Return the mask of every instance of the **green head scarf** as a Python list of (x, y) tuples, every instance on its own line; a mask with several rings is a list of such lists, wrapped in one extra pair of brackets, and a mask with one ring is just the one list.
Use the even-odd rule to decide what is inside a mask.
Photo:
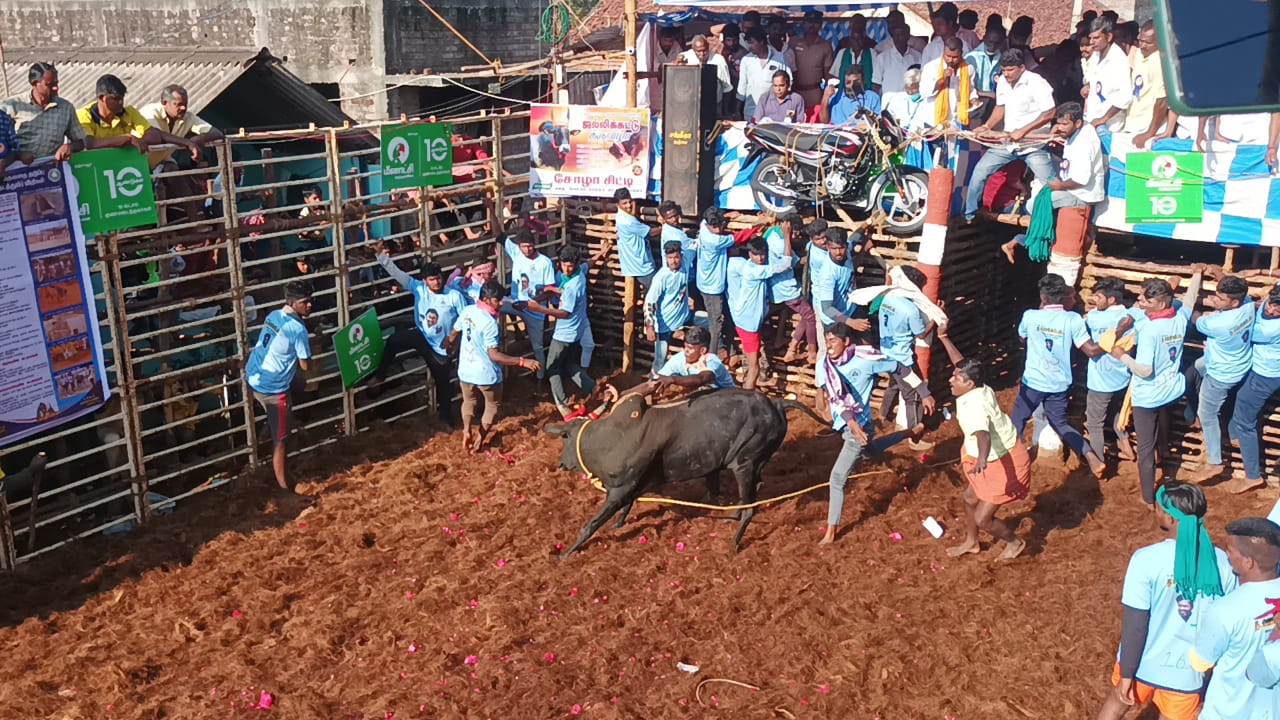
[(1203, 518), (1184, 513), (1176, 507), (1168, 497), (1165, 488), (1157, 489), (1156, 501), (1160, 507), (1178, 522), (1178, 531), (1176, 540), (1174, 578), (1178, 589), (1183, 598), (1193, 601), (1200, 595), (1211, 596), (1223, 596), (1214, 546), (1204, 525)]

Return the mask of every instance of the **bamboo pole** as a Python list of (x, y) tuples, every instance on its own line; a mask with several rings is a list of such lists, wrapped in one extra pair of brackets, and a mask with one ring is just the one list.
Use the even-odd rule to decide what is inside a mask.
[[(351, 321), (350, 306), (350, 284), (343, 209), (343, 193), (347, 179), (342, 175), (339, 142), (336, 128), (330, 128), (327, 133), (326, 150), (328, 157), (331, 193), (329, 214), (333, 237), (333, 263), (337, 271), (335, 281), (337, 312), (338, 310), (337, 327), (342, 328)], [(344, 424), (344, 435), (351, 436), (356, 432), (354, 392), (348, 391), (342, 393)]]

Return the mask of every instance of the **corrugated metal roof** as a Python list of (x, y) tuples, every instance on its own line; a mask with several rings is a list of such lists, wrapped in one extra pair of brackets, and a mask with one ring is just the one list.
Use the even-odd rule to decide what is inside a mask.
[(53, 62), (59, 71), (60, 96), (80, 108), (95, 98), (94, 90), (97, 79), (104, 74), (114, 74), (124, 82), (128, 90), (127, 103), (137, 106), (159, 101), (162, 88), (173, 83), (187, 88), (190, 108), (198, 113), (243, 74), (259, 55), (259, 51), (247, 48), (229, 49), (150, 50), (88, 49), (67, 50), (6, 48), (4, 69), (9, 89), (8, 95), (26, 94), (29, 85), (27, 81), (28, 68), (36, 61)]

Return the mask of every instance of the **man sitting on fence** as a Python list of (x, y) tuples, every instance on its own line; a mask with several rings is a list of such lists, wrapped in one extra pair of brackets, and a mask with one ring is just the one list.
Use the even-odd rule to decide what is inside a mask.
[[(153, 127), (181, 138), (188, 138), (197, 146), (201, 148), (224, 138), (222, 132), (188, 109), (188, 92), (180, 85), (169, 85), (162, 90), (160, 101), (142, 106), (138, 111)], [(194, 222), (199, 214), (200, 198), (196, 196), (204, 194), (203, 181), (197, 181), (196, 176), (164, 177), (162, 184), (168, 199), (183, 198), (188, 200), (183, 206), (188, 222)], [(204, 165), (198, 153), (193, 153), (189, 160), (185, 153), (174, 154), (171, 150), (151, 151), (149, 161), (155, 174), (190, 170)]]
[(245, 378), (257, 401), (264, 408), (273, 443), (272, 466), (277, 484), (282, 489), (290, 489), (286, 474), (286, 437), (294, 429), (295, 421), (292, 411), (291, 387), (298, 369), (307, 370), (311, 356), (308, 327), (301, 320), (310, 314), (312, 306), (311, 289), (303, 283), (291, 282), (285, 286), (285, 306), (269, 314), (252, 351), (245, 369)]

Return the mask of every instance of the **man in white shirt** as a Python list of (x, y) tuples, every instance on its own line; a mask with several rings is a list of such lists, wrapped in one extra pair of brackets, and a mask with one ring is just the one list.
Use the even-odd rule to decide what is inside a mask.
[[(955, 6), (949, 4), (941, 7), (933, 14), (931, 20), (934, 31), (934, 37), (924, 48), (921, 53), (922, 63), (927, 64), (941, 57), (944, 53), (947, 40), (954, 37), (958, 39), (962, 45), (961, 55), (968, 54), (973, 48), (965, 43), (957, 34), (958, 28), (957, 12)], [(929, 76), (925, 72), (925, 82), (927, 86)]]
[(721, 97), (734, 91), (734, 86), (730, 79), (730, 75), (727, 63), (721, 55), (711, 51), (708, 39), (702, 35), (696, 35), (690, 43), (690, 49), (680, 54), (676, 61), (677, 64), (694, 65), (710, 65), (715, 67), (719, 91)]
[(647, 78), (651, 81), (648, 83), (651, 112), (656, 113), (661, 113), (663, 104), (663, 66), (670, 63), (675, 63), (680, 55), (684, 51), (683, 42), (683, 32), (681, 27), (667, 27), (659, 29), (657, 45), (650, 64), (650, 72), (638, 74), (637, 78)]
[(972, 221), (978, 211), (986, 182), (993, 173), (1016, 159), (1023, 159), (1038, 181), (1048, 183), (1054, 176), (1054, 167), (1050, 154), (1042, 147), (1019, 147), (1019, 143), (1029, 134), (1054, 120), (1056, 112), (1052, 88), (1046, 80), (1038, 74), (1027, 71), (1022, 50), (1010, 49), (1003, 52), (1000, 59), (1001, 73), (996, 82), (996, 106), (989, 120), (974, 129), (975, 135), (988, 140), (1007, 141), (1004, 145), (988, 148), (976, 165), (968, 189), (964, 211), (965, 221)]
[(1052, 191), (1052, 201), (1054, 209), (1091, 206), (1103, 201), (1105, 197), (1105, 159), (1097, 132), (1093, 126), (1084, 122), (1082, 109), (1078, 103), (1065, 103), (1057, 108), (1053, 130), (1054, 135), (1065, 140), (1059, 178), (1048, 181), (1048, 186)]
[(737, 93), (738, 98), (743, 104), (743, 119), (750, 120), (754, 115), (757, 100), (765, 93), (770, 91), (774, 74), (781, 70), (790, 74), (790, 70), (782, 56), (771, 48), (766, 40), (764, 31), (759, 28), (753, 28), (746, 33), (748, 53), (741, 61)]
[[(943, 55), (923, 66), (921, 73), (921, 91), (929, 105), (926, 116), (934, 127), (952, 126), (965, 128), (969, 123), (971, 110), (975, 110), (978, 99), (976, 77), (976, 69), (964, 59), (963, 42), (953, 34), (946, 42)], [(958, 91), (963, 86), (968, 88), (967, 96)]]
[[(1153, 22), (1149, 21), (1141, 28), (1137, 38), (1137, 54), (1131, 63), (1133, 91), (1133, 99), (1126, 113), (1124, 132), (1136, 135), (1133, 141), (1135, 148), (1143, 149), (1167, 123), (1168, 115), (1167, 95), (1162, 73), (1161, 58), (1156, 39), (1156, 33)], [(1168, 132), (1172, 135), (1172, 127)]]
[(1133, 87), (1128, 58), (1123, 49), (1114, 42), (1114, 26), (1107, 17), (1101, 16), (1091, 24), (1090, 40), (1093, 53), (1086, 64), (1085, 71), (1086, 84), (1081, 93), (1085, 100), (1084, 119), (1096, 128), (1105, 126), (1114, 133), (1122, 128), (1125, 120), (1125, 112), (1133, 98)]
[(920, 53), (909, 46), (910, 30), (904, 23), (890, 27), (889, 46), (876, 54), (873, 65), (872, 89), (879, 93), (885, 106), (892, 103), (895, 97), (904, 93), (905, 89), (903, 81), (906, 71), (910, 66), (922, 64)]

